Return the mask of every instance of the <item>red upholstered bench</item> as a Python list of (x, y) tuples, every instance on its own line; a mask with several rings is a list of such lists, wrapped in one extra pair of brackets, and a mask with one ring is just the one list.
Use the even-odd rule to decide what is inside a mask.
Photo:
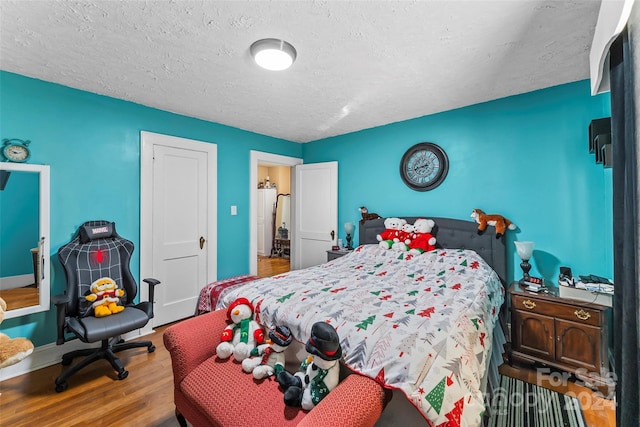
[(380, 416), (386, 401), (384, 389), (372, 379), (356, 374), (349, 375), (313, 409), (307, 413), (299, 408), (286, 407), (283, 400), (283, 393), (273, 378), (260, 381), (254, 380), (253, 376), (242, 371), (241, 365), (233, 360), (222, 361), (216, 357), (215, 350), (220, 341), (221, 332), (226, 325), (226, 310), (218, 310), (180, 322), (166, 329), (163, 337), (165, 346), (170, 352), (174, 377), (174, 398), (178, 420), (181, 426), (186, 426), (185, 417), (194, 427), (205, 426), (286, 426), (343, 427), (373, 426)]

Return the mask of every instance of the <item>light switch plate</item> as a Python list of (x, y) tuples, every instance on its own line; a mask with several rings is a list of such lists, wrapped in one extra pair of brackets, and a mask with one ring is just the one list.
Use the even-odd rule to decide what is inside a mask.
[(231, 215), (237, 215), (237, 207), (236, 205), (232, 205), (231, 208)]

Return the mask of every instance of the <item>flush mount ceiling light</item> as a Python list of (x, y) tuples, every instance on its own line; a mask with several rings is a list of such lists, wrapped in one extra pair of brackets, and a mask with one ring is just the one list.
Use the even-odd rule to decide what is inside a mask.
[(290, 44), (283, 40), (268, 38), (270, 39), (262, 39), (255, 42), (251, 45), (250, 50), (251, 54), (258, 65), (268, 70), (278, 71), (287, 69), (292, 65), (296, 58), (296, 49)]

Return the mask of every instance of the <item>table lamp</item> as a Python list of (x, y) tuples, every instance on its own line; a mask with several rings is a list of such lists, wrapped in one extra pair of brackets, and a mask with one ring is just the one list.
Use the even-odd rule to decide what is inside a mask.
[(355, 226), (353, 222), (346, 222), (345, 224), (344, 222), (344, 227), (346, 234), (347, 246), (347, 250), (351, 250), (353, 249), (352, 242), (352, 235), (354, 231)]
[(520, 281), (521, 283), (529, 279), (529, 272), (531, 268), (529, 261), (531, 259), (534, 247), (534, 242), (528, 241), (515, 241), (516, 250), (518, 255), (522, 261), (520, 266), (523, 271), (523, 276)]

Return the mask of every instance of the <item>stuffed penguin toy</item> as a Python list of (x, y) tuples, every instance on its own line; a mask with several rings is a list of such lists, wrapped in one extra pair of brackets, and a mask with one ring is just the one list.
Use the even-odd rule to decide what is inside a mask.
[(284, 370), (277, 375), (277, 381), (284, 390), (284, 401), (287, 406), (301, 407), (305, 410), (310, 410), (315, 406), (338, 385), (340, 368), (339, 359), (343, 356), (337, 332), (330, 324), (323, 322), (317, 322), (312, 325), (311, 335), (307, 342), (305, 347), (309, 355), (302, 363), (298, 372), (294, 375)]
[(251, 350), (250, 357), (242, 361), (242, 367), (245, 372), (252, 373), (255, 379), (263, 379), (273, 375), (277, 375), (284, 370), (285, 364), (285, 349), (292, 343), (292, 336), (288, 327), (278, 325), (274, 330), (269, 331), (267, 342), (258, 346)]

